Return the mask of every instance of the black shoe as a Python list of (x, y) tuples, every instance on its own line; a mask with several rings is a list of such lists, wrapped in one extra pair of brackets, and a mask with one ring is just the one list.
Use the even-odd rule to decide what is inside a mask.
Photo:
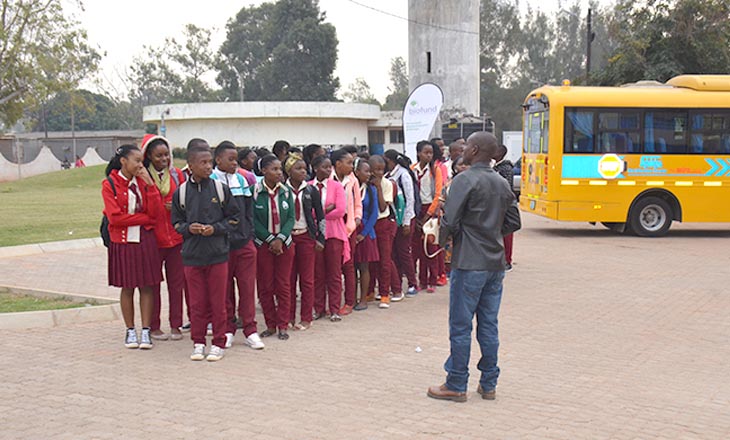
[(286, 330), (279, 330), (278, 335), (278, 339), (283, 340), (288, 340), (289, 338), (289, 336)]
[(191, 324), (188, 322), (189, 323), (186, 323), (179, 329), (183, 332), (189, 332), (191, 328)]
[(512, 264), (507, 264), (507, 266), (505, 270), (506, 272), (510, 272), (514, 269), (513, 268)]

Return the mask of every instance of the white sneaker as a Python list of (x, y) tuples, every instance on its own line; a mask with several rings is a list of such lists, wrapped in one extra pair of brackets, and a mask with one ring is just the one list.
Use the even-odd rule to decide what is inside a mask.
[(125, 342), (125, 346), (126, 348), (135, 349), (139, 347), (139, 343), (138, 338), (136, 331), (136, 329), (132, 328), (128, 328), (126, 332)]
[(234, 334), (229, 332), (225, 334), (226, 337), (225, 348), (231, 348), (233, 344), (234, 338)]
[(224, 349), (215, 345), (212, 345), (210, 350), (206, 358), (207, 362), (214, 362), (218, 361), (222, 359), (224, 355)]
[(201, 361), (206, 358), (205, 357), (205, 344), (194, 344), (194, 349), (190, 357), (191, 360), (196, 361)]
[(246, 345), (247, 345), (251, 348), (256, 350), (260, 350), (265, 348), (265, 344), (262, 341), (258, 333), (253, 333), (247, 337), (246, 340)]
[(150, 349), (153, 347), (153, 343), (151, 339), (150, 330), (147, 328), (143, 328), (141, 334), (141, 336), (139, 346), (140, 349)]
[(405, 296), (404, 295), (401, 291), (400, 293), (393, 293), (391, 296), (390, 301), (393, 302), (399, 302), (403, 300)]

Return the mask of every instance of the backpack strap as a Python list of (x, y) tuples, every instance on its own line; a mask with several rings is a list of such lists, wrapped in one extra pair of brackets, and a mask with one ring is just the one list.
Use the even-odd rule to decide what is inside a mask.
[(180, 177), (176, 168), (172, 168), (171, 170), (170, 168), (170, 174), (176, 186), (179, 186), (180, 184)]
[(223, 183), (216, 179), (213, 179), (220, 206), (223, 207), (224, 205), (225, 199), (225, 195), (223, 187)]
[(116, 198), (117, 196), (117, 192), (113, 181), (110, 176), (107, 176), (106, 178), (110, 185), (113, 192), (114, 197)]
[(180, 185), (178, 191), (180, 208), (184, 211), (185, 209), (186, 193), (188, 185), (188, 181), (186, 181)]

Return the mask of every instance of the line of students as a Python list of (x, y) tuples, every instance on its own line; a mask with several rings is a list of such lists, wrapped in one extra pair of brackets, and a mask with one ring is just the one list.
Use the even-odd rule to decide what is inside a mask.
[[(238, 151), (230, 141), (219, 144), (213, 152), (204, 140), (192, 139), (188, 145), (186, 170), (181, 171), (172, 165), (169, 143), (163, 137), (147, 135), (140, 149), (133, 145), (122, 146), (109, 164), (102, 190), (111, 239), (109, 250), (109, 284), (121, 288), (122, 307), (126, 328), (125, 347), (152, 349), (152, 339), (181, 339), (183, 298), (187, 304), (193, 350), (191, 360), (218, 361), (232, 345), (239, 321), (248, 347), (263, 349), (262, 337), (276, 336), (281, 340), (289, 339), (289, 329), (308, 330), (314, 320), (327, 318), (334, 323), (353, 312), (365, 310), (374, 299), (382, 309), (424, 290), (431, 292), (443, 276), (438, 261), (444, 257), (431, 243), (424, 251), (422, 225), (430, 218), (438, 216), (449, 177), (442, 164), (433, 162), (434, 145), (426, 140), (418, 144), (418, 162), (411, 167), (407, 158), (393, 149), (380, 156), (357, 158), (349, 148), (336, 150), (328, 157), (320, 146), (309, 145), (302, 154), (289, 151), (289, 143), (276, 142), (275, 152), (256, 159), (253, 150)], [(168, 287), (171, 332), (169, 336), (160, 330), (160, 285), (163, 265)], [(135, 331), (133, 297), (134, 289), (139, 288), (143, 327), (140, 335)], [(256, 290), (267, 327), (258, 335), (255, 309)], [(212, 346), (206, 355), (206, 331), (212, 331)], [(301, 294), (299, 322), (296, 318), (297, 291)], [(404, 295), (401, 280), (406, 277), (409, 287)], [(416, 278), (415, 262), (419, 263), (420, 285)], [(361, 293), (357, 298), (357, 277)]]

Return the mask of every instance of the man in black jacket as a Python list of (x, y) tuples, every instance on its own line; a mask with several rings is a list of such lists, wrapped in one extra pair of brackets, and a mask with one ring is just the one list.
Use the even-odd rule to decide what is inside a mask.
[(448, 374), (445, 384), (429, 388), (428, 397), (463, 402), (467, 399), (466, 395), (473, 317), (477, 317), (477, 338), (482, 355), (477, 367), (481, 372), (480, 385), (477, 391), (483, 399), (494, 400), (498, 375), (497, 356), (499, 346), (497, 321), (506, 266), (503, 242), (503, 236), (519, 230), (521, 226), (520, 217), (515, 197), (508, 183), (491, 168), (490, 164), (499, 144), (494, 136), (486, 132), (476, 132), (469, 137), (463, 155), (465, 163), (472, 166), (454, 178), (445, 204), (440, 233), (440, 242), (443, 247), (449, 238), (453, 236), (453, 246), (450, 297), (449, 322), (451, 353), (444, 366)]
[(226, 338), (227, 321), (226, 310), (226, 294), (228, 275), (229, 235), (239, 227), (240, 213), (238, 205), (233, 202), (230, 189), (220, 182), (210, 179), (213, 167), (213, 158), (209, 148), (193, 147), (188, 150), (188, 165), (191, 172), (191, 178), (178, 188), (173, 196), (171, 219), (176, 231), (183, 236), (182, 256), (191, 310), (191, 334), (194, 344), (191, 360), (201, 360), (205, 359), (206, 328), (211, 316), (213, 327), (213, 342), (206, 360), (215, 362), (223, 357)]

